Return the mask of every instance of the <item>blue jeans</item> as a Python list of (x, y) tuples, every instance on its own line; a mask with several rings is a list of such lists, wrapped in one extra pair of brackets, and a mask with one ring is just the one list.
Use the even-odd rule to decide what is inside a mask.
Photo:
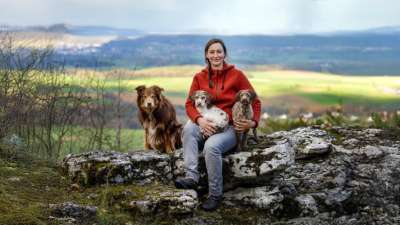
[(183, 132), (183, 139), (184, 161), (186, 176), (186, 178), (190, 178), (198, 182), (199, 180), (198, 163), (198, 159), (200, 151), (203, 150), (204, 154), (208, 177), (209, 190), (209, 194), (213, 196), (222, 196), (223, 192), (222, 160), (222, 154), (234, 148), (236, 144), (236, 137), (234, 128), (231, 126), (223, 132), (215, 134), (205, 140), (201, 133), (198, 125), (189, 120), (184, 127)]

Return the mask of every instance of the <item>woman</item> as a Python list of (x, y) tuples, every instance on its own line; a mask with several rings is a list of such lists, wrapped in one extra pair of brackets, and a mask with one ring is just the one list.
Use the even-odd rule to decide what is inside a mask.
[[(185, 126), (183, 132), (183, 142), (184, 158), (186, 177), (175, 180), (175, 187), (183, 189), (196, 189), (199, 180), (198, 163), (199, 150), (203, 150), (204, 152), (208, 177), (209, 191), (209, 197), (202, 205), (203, 209), (208, 211), (215, 210), (219, 205), (222, 200), (223, 192), (222, 161), (222, 155), (226, 152), (234, 148), (236, 144), (235, 130), (240, 131), (246, 131), (253, 127), (257, 127), (260, 116), (261, 104), (257, 97), (253, 103), (254, 119), (239, 121), (221, 133), (217, 133), (214, 124), (210, 121), (202, 117), (195, 107), (191, 99), (188, 97), (186, 101), (186, 110), (187, 114), (190, 119)], [(213, 104), (227, 112), (230, 118), (230, 124), (232, 124), (232, 108), (235, 101), (235, 96), (240, 90), (249, 89), (254, 90), (248, 80), (243, 73), (232, 65), (227, 64), (225, 60), (227, 53), (226, 47), (223, 41), (219, 39), (210, 39), (205, 47), (205, 59), (208, 66), (194, 76), (188, 96), (190, 96), (197, 90), (205, 90), (213, 96)]]

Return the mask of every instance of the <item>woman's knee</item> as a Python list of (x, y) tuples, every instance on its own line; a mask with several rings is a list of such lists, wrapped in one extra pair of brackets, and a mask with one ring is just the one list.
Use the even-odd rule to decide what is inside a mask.
[(183, 134), (182, 132), (183, 140), (186, 138), (184, 137), (195, 137), (197, 139), (200, 135), (200, 130), (198, 126), (196, 124), (189, 120), (185, 125), (183, 129)]
[(221, 155), (222, 153), (222, 152), (217, 144), (213, 142), (207, 141), (206, 142), (204, 146), (204, 154), (207, 155)]
[(236, 144), (236, 137), (234, 132), (232, 132), (226, 131), (225, 133), (217, 134), (213, 136), (212, 136), (205, 142), (204, 149), (205, 153), (210, 152), (208, 153), (215, 154), (220, 154), (220, 155), (234, 148)]

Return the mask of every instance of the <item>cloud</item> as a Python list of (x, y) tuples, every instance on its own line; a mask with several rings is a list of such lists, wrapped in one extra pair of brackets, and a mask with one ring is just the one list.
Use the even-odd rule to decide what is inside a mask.
[(315, 32), (339, 30), (366, 29), (371, 27), (400, 25), (400, 2), (396, 0), (388, 0), (384, 2), (376, 0), (291, 0), (221, 0), (217, 1), (209, 0), (113, 0), (56, 0), (0, 0), (0, 24), (15, 24), (19, 25), (50, 24), (64, 22), (80, 25), (106, 25), (120, 27), (136, 28), (151, 31), (185, 31), (202, 30), (219, 31), (223, 33), (258, 33)]
[(343, 30), (362, 29), (381, 26), (387, 26), (400, 25), (400, 2), (395, 0), (388, 0), (384, 1), (374, 0), (354, 0), (350, 1), (346, 0), (325, 0), (320, 2), (317, 9), (320, 13), (320, 20), (319, 25), (320, 29), (333, 30)]
[[(279, 33), (291, 31), (292, 32), (299, 31), (310, 27), (313, 23), (313, 15), (315, 15), (312, 5), (314, 4), (313, 1), (305, 0), (298, 0), (294, 1), (288, 0), (274, 1), (254, 0), (250, 3), (246, 0), (239, 0), (235, 1), (225, 2), (226, 4), (216, 6), (209, 10), (205, 10), (201, 16), (202, 19), (201, 24), (204, 26), (211, 27), (217, 30), (230, 30), (234, 32), (247, 33)], [(229, 8), (225, 6), (229, 4)]]

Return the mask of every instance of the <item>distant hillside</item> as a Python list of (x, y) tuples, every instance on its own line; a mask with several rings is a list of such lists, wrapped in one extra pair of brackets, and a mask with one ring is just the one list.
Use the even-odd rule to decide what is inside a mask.
[[(367, 75), (400, 75), (400, 27), (383, 27), (360, 31), (346, 31), (313, 35), (251, 35), (217, 36), (225, 40), (228, 48), (229, 62), (242, 66), (253, 65), (272, 65), (290, 69), (295, 69), (342, 74)], [(122, 29), (98, 26), (74, 26), (63, 24), (57, 24), (49, 27), (8, 28), (17, 32), (24, 31), (31, 31), (52, 34), (61, 34), (60, 43), (55, 45), (57, 49), (57, 57), (71, 67), (108, 68), (113, 67), (138, 68), (158, 66), (195, 64), (204, 65), (203, 47), (207, 40), (216, 36), (208, 35), (150, 35), (134, 29)], [(96, 38), (101, 36), (108, 37), (97, 40)], [(89, 43), (96, 40), (96, 44)]]
[(144, 34), (142, 31), (134, 29), (130, 29), (116, 28), (104, 26), (78, 26), (66, 24), (56, 24), (48, 26), (32, 26), (24, 27), (10, 26), (6, 26), (2, 29), (12, 32), (38, 32), (59, 33), (86, 36), (118, 36), (129, 37), (136, 36)]
[(366, 32), (378, 34), (395, 34), (400, 35), (400, 26), (390, 26), (388, 27), (382, 27), (370, 29), (366, 31)]
[[(258, 64), (279, 65), (287, 68), (346, 74), (377, 74), (396, 75), (400, 74), (400, 65), (397, 61), (400, 57), (400, 36), (392, 34), (356, 34), (352, 35), (335, 35), (325, 36), (307, 35), (285, 36), (219, 36), (227, 43), (229, 61), (241, 65), (254, 65)], [(110, 62), (116, 66), (159, 66), (175, 64), (204, 64), (203, 47), (207, 40), (214, 36), (188, 35), (152, 35), (130, 40), (115, 40), (102, 45), (99, 49), (103, 60)]]

